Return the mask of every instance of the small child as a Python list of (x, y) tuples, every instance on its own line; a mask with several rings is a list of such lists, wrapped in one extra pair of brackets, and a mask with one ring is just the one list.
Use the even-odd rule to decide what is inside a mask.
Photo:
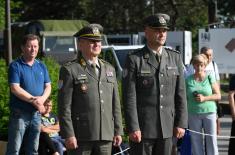
[(51, 139), (54, 144), (56, 149), (59, 153), (60, 155), (64, 155), (63, 154), (65, 148), (64, 146), (65, 140), (60, 137), (59, 134), (60, 129), (59, 124), (59, 122), (57, 116), (52, 113), (52, 101), (49, 99), (47, 99), (44, 104), (45, 108), (45, 112), (42, 116), (41, 121), (42, 119), (41, 126), (41, 132), (47, 133)]

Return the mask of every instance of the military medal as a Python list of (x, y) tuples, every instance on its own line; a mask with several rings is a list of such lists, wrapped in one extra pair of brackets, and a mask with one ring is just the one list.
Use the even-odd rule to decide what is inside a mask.
[(143, 85), (146, 85), (144, 86), (148, 85), (148, 81), (147, 80), (143, 80)]
[(88, 88), (86, 84), (82, 83), (81, 86), (81, 91), (85, 93), (86, 93)]

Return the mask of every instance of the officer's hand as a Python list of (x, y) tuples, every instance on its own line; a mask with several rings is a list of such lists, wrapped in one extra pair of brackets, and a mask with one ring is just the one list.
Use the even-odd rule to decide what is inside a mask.
[(116, 136), (114, 136), (113, 139), (113, 145), (116, 146), (120, 146), (120, 145), (122, 141), (122, 137), (118, 135)]
[(174, 136), (177, 138), (182, 138), (183, 137), (185, 133), (185, 129), (183, 128), (175, 127), (174, 130)]
[(70, 138), (66, 138), (65, 141), (65, 145), (67, 149), (74, 149), (78, 148), (77, 140), (76, 137), (68, 137)]
[(131, 141), (138, 143), (141, 142), (141, 132), (142, 131), (139, 130), (135, 131), (131, 133), (129, 133), (129, 137)]

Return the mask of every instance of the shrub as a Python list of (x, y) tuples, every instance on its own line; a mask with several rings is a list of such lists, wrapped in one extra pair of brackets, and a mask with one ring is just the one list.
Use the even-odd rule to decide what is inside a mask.
[(46, 57), (41, 60), (44, 62), (47, 67), (51, 81), (51, 83), (52, 89), (51, 94), (50, 96), (53, 102), (53, 112), (56, 113), (57, 113), (57, 98), (58, 88), (57, 84), (59, 77), (59, 73), (60, 65), (52, 58), (50, 57)]
[(9, 88), (7, 78), (8, 77), (7, 70), (7, 66), (5, 60), (1, 59), (0, 60), (0, 93), (0, 139), (4, 139), (7, 132), (7, 128), (9, 115), (9, 109), (8, 105), (9, 99)]

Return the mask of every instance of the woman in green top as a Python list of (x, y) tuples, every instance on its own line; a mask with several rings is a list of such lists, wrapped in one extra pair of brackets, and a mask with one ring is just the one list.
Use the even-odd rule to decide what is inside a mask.
[(209, 134), (214, 136), (206, 136), (205, 138), (205, 151), (203, 145), (203, 135), (195, 133), (191, 133), (191, 137), (192, 151), (193, 155), (204, 155), (206, 151), (208, 155), (218, 155), (217, 139), (216, 134), (216, 106), (215, 101), (220, 100), (221, 96), (220, 92), (219, 87), (214, 77), (206, 74), (205, 69), (208, 62), (207, 58), (204, 54), (200, 54), (193, 57), (192, 62), (195, 72), (193, 75), (189, 76), (186, 80), (187, 96), (189, 120), (189, 129), (201, 133), (203, 130), (205, 134)]

